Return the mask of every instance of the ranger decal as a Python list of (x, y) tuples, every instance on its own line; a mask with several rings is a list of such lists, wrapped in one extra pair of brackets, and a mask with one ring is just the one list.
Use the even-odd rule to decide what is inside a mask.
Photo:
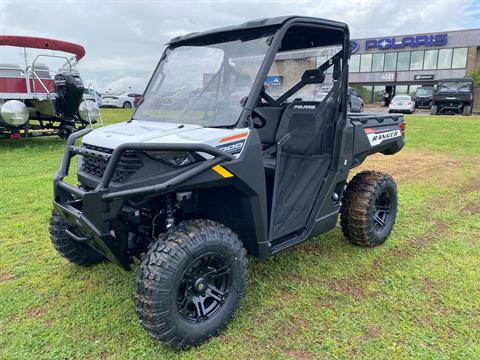
[(401, 134), (400, 130), (376, 130), (368, 128), (366, 128), (365, 131), (372, 147), (380, 144), (381, 142), (385, 140), (390, 139), (401, 136)]

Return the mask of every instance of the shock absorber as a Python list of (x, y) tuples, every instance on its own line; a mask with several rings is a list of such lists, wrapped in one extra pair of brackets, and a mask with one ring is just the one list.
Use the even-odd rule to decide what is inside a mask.
[(165, 205), (166, 219), (165, 217), (166, 224), (166, 228), (168, 229), (173, 226), (175, 221), (174, 214), (176, 210), (177, 204), (176, 199), (174, 194), (171, 193), (166, 195), (165, 200)]

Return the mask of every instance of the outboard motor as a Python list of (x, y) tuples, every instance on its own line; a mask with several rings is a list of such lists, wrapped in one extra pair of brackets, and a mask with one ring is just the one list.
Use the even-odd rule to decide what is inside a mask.
[(55, 103), (55, 112), (65, 118), (72, 118), (77, 115), (80, 103), (83, 101), (84, 86), (82, 80), (78, 75), (69, 73), (62, 73), (55, 75), (55, 85), (57, 96)]

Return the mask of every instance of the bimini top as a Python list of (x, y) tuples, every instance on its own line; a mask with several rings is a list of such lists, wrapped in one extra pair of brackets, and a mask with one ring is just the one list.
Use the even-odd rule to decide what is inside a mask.
[(0, 35), (0, 46), (10, 46), (30, 48), (45, 49), (67, 52), (75, 55), (77, 61), (84, 57), (86, 52), (84, 47), (80, 45), (69, 42), (53, 39), (44, 38), (36, 37), (18, 36), (4, 35)]
[(168, 45), (178, 46), (185, 42), (202, 37), (216, 35), (221, 33), (241, 31), (266, 27), (279, 27), (283, 25), (288, 21), (302, 22), (316, 24), (325, 25), (343, 29), (348, 33), (349, 32), (348, 25), (344, 23), (325, 19), (301, 16), (292, 16), (287, 16), (268, 18), (253, 20), (243, 23), (243, 24), (214, 29), (202, 32), (196, 32), (172, 38), (167, 44)]

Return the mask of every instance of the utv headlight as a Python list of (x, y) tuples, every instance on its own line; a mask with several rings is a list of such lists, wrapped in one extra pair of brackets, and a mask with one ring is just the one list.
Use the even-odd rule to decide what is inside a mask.
[(151, 158), (171, 166), (178, 167), (189, 165), (197, 161), (198, 161), (198, 155), (193, 154), (189, 152), (184, 152), (162, 151), (146, 151), (145, 154)]

